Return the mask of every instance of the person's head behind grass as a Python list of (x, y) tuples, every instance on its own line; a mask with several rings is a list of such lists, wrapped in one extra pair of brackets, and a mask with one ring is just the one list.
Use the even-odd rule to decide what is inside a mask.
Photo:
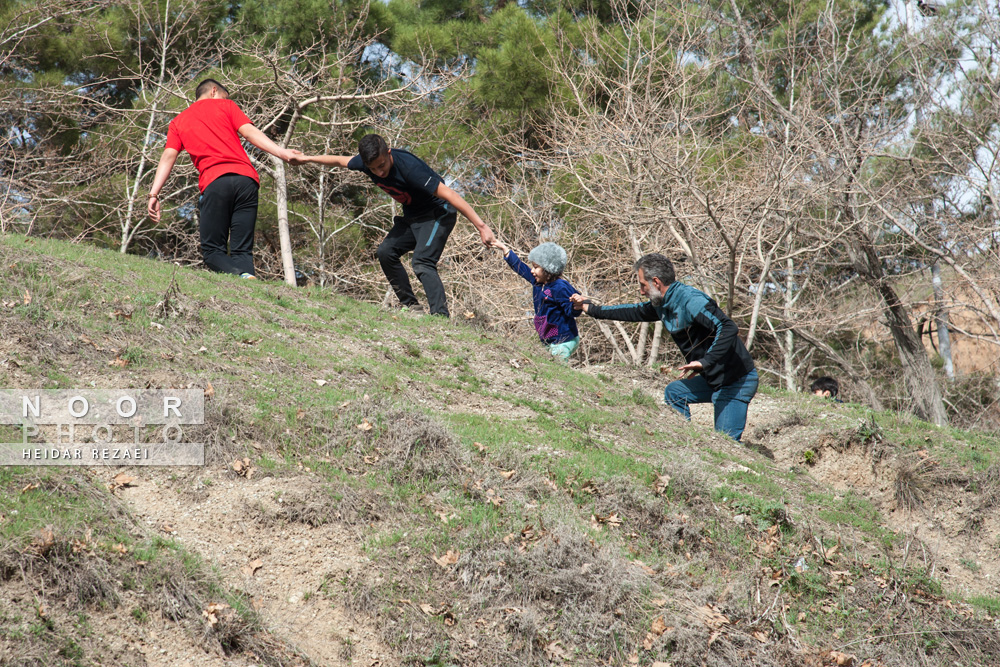
[(821, 376), (813, 381), (810, 385), (809, 391), (814, 395), (826, 398), (836, 398), (839, 392), (839, 384), (835, 378), (828, 376)]

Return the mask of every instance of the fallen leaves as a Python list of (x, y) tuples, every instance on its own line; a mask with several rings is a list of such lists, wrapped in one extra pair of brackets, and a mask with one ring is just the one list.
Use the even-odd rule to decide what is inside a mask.
[(42, 557), (46, 556), (51, 549), (55, 546), (56, 540), (53, 526), (49, 525), (39, 531), (39, 533), (31, 543), (27, 549)]
[(215, 395), (215, 390), (210, 382), (206, 382), (206, 386), (204, 389), (204, 397), (207, 399), (212, 399)]
[(39, 483), (29, 483), (20, 490), (22, 494), (39, 488)]
[(77, 539), (72, 539), (71, 544), (72, 552), (77, 554), (82, 553), (92, 553), (97, 545), (92, 538), (92, 529), (88, 528), (85, 533), (83, 540)]
[(712, 604), (709, 604), (696, 608), (694, 612), (695, 617), (712, 630), (718, 630), (727, 625), (731, 624), (730, 619), (723, 614)]
[(232, 462), (231, 467), (236, 474), (250, 480), (256, 470), (249, 458), (244, 458), (242, 459), (237, 459)]
[(362, 422), (357, 425), (356, 428), (364, 432), (368, 432), (374, 429), (374, 425), (365, 417)]
[(668, 631), (673, 630), (673, 626), (668, 626), (665, 621), (663, 616), (658, 616), (653, 622), (650, 629), (643, 642), (643, 646), (647, 651), (651, 650), (657, 638), (658, 638)]
[(86, 344), (92, 345), (97, 351), (103, 351), (103, 348), (99, 346), (89, 337), (85, 334), (80, 334), (79, 339), (80, 341)]
[(595, 528), (599, 530), (603, 524), (612, 527), (619, 527), (622, 523), (621, 519), (616, 513), (612, 513), (604, 516), (592, 514), (591, 519), (591, 525)]
[(658, 475), (655, 483), (654, 484), (654, 491), (656, 495), (664, 495), (668, 489), (671, 479), (669, 475)]
[(210, 627), (214, 627), (218, 623), (223, 612), (227, 609), (229, 609), (229, 605), (222, 603), (210, 603), (202, 612), (202, 616), (206, 619)]
[[(447, 606), (443, 604), (440, 608), (436, 608), (429, 604), (425, 603), (418, 604), (419, 609), (429, 616), (440, 616), (447, 627), (457, 625), (457, 619)], [(399, 601), (409, 603), (409, 600), (403, 600)]]
[(113, 360), (109, 361), (107, 365), (113, 367), (124, 368), (129, 365), (129, 361), (126, 359), (124, 359), (120, 356), (116, 356)]
[(329, 383), (325, 380), (321, 379), (314, 379), (314, 381), (317, 385), (321, 387), (325, 386), (325, 385)]
[(556, 640), (545, 645), (544, 650), (546, 655), (550, 661), (556, 661), (560, 660), (567, 661), (571, 659), (571, 652), (562, 646), (560, 641)]
[(856, 656), (833, 650), (831, 650), (823, 656), (825, 666), (826, 665), (835, 665), (838, 667), (853, 667)]
[(106, 486), (111, 493), (115, 493), (117, 490), (135, 485), (136, 479), (135, 477), (131, 476), (124, 472), (120, 472)]
[(499, 507), (505, 503), (505, 499), (498, 494), (493, 488), (489, 488), (486, 492), (487, 501), (495, 506)]
[(259, 558), (251, 561), (247, 564), (241, 568), (241, 572), (245, 575), (249, 577), (254, 575), (257, 571), (263, 567), (263, 561)]
[(449, 550), (444, 555), (437, 557), (432, 558), (438, 565), (444, 569), (448, 569), (452, 565), (457, 564), (460, 554), (460, 552)]

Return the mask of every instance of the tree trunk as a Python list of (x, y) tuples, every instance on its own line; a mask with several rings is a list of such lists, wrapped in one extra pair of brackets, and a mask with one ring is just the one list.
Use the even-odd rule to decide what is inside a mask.
[(944, 362), (944, 370), (949, 381), (954, 380), (954, 368), (950, 344), (949, 323), (949, 314), (944, 302), (944, 295), (939, 262), (935, 261), (932, 267), (932, 281), (935, 303), (935, 320), (937, 329), (939, 353)]
[[(783, 364), (786, 377), (786, 389), (793, 392), (798, 391), (794, 361), (795, 343), (793, 330), (789, 327), (785, 333), (785, 343), (782, 349), (783, 357)], [(794, 260), (790, 255), (786, 260), (786, 269), (784, 303), (784, 315), (786, 322), (791, 321), (793, 308), (795, 300), (793, 296), (794, 278)]]
[(654, 368), (659, 352), (660, 344), (662, 336), (663, 325), (661, 320), (657, 320), (654, 325), (654, 328), (650, 351), (647, 364), (649, 368)]
[(948, 420), (939, 386), (926, 351), (914, 326), (908, 310), (902, 303), (884, 271), (881, 261), (870, 240), (862, 231), (854, 233), (855, 244), (847, 247), (855, 269), (874, 290), (882, 300), (882, 308), (888, 327), (896, 345), (903, 371), (905, 383), (912, 401), (912, 412), (920, 418), (940, 426), (946, 425)]
[(294, 264), (291, 247), (288, 217), (287, 184), (284, 163), (278, 158), (271, 155), (271, 161), (274, 167), (278, 227), (280, 248), (284, 279), (289, 286), (296, 287), (296, 282)]

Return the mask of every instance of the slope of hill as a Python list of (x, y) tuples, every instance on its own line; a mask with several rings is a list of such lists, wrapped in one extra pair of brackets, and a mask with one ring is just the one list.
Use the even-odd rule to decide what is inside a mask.
[[(664, 379), (642, 369), (565, 367), (552, 361), (534, 341), (491, 334), (476, 318), (445, 321), (377, 308), (318, 290), (244, 281), (65, 243), (0, 236), (0, 369), (3, 388), (198, 388), (206, 393), (205, 424), (186, 431), (186, 439), (208, 443), (204, 467), (150, 468), (46, 467), (0, 468), (0, 663), (7, 665), (661, 665), (986, 665), (1000, 653), (1000, 527), (993, 509), (1000, 496), (997, 436), (938, 429), (910, 418), (763, 389), (754, 402), (743, 446), (713, 433), (706, 410), (686, 424), (659, 403)], [(4, 442), (20, 442), (19, 429), (0, 426)]]

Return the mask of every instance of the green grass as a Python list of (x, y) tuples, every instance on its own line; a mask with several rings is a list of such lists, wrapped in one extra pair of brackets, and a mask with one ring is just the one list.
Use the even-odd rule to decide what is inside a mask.
[[(216, 387), (210, 431), (254, 462), (261, 474), (290, 478), (309, 468), (316, 485), (300, 507), (319, 507), (325, 522), (357, 509), (351, 528), (378, 577), (376, 584), (354, 575), (341, 582), (345, 595), (394, 647), (422, 664), (476, 663), (452, 642), (481, 615), (497, 614), (497, 609), (530, 608), (532, 623), (507, 617), (495, 633), (475, 635), (510, 664), (528, 663), (530, 651), (510, 648), (518, 641), (535, 651), (558, 638), (584, 662), (623, 664), (634, 649), (647, 662), (676, 660), (666, 651), (639, 651), (651, 618), (661, 614), (693, 633), (674, 599), (711, 600), (733, 616), (734, 628), (757, 616), (780, 637), (786, 627), (753, 603), (745, 582), (757, 582), (762, 571), (777, 572), (789, 623), (806, 649), (865, 639), (875, 619), (829, 572), (847, 571), (858, 591), (875, 590), (874, 576), (909, 590), (940, 592), (942, 585), (917, 568), (901, 569), (901, 538), (890, 530), (875, 503), (857, 493), (835, 493), (801, 471), (786, 470), (701, 426), (664, 420), (659, 385), (638, 388), (609, 368), (595, 376), (552, 360), (530, 335), (517, 340), (453, 322), (404, 316), (318, 289), (299, 290), (179, 268), (175, 273), (188, 313), (174, 319), (150, 317), (175, 271), (159, 262), (39, 239), (0, 236), (0, 248), (18, 257), (0, 296), (15, 300), (28, 288), (33, 302), (10, 309), (11, 316), (46, 343), (75, 346), (74, 369), (44, 348), (12, 354), (23, 373), (42, 382), (72, 387), (79, 369), (89, 378), (140, 386), (153, 370), (174, 382)], [(121, 587), (145, 593), (179, 580), (229, 604), (254, 628), (254, 615), (245, 595), (226, 587), (206, 563), (171, 538), (129, 529), (126, 521), (107, 512), (107, 494), (80, 470), (0, 469), (0, 539), (24, 548), (49, 523), (62, 538), (78, 538), (92, 528), (100, 557), (122, 562)], [(978, 472), (995, 464), (1000, 444), (986, 435), (935, 428), (910, 418), (825, 403), (762, 386), (761, 395), (780, 402), (802, 434), (845, 433), (902, 452), (922, 449)], [(458, 629), (412, 608), (400, 609), (399, 599), (442, 602), (455, 607)], [(417, 426), (415, 441), (399, 444), (394, 420), (436, 425), (448, 441), (431, 446)], [(615, 563), (602, 586), (621, 598), (606, 607), (588, 587), (588, 569), (601, 562)], [(844, 548), (827, 564), (809, 551), (817, 539), (856, 541), (857, 558)], [(51, 637), (52, 631), (31, 617), (0, 633)], [(467, 558), (460, 574), (432, 562), (449, 549)], [(626, 581), (637, 559), (657, 569), (640, 583)], [(153, 609), (130, 601), (127, 612), (137, 624), (147, 624)], [(969, 602), (996, 615), (998, 601), (983, 596)], [(0, 439), (19, 441), (19, 430), (0, 426)], [(79, 660), (75, 646), (60, 642), (66, 661)], [(898, 601), (885, 599), (885, 619), (900, 611)], [(130, 364), (109, 370), (112, 349)], [(197, 475), (205, 487), (226, 468)], [(298, 489), (280, 489), (287, 508)], [(108, 317), (115, 308), (131, 309), (131, 317)], [(712, 651), (707, 634), (690, 642)], [(87, 279), (63, 278), (80, 266)], [(926, 643), (940, 642), (941, 635), (929, 630)], [(665, 608), (651, 603), (659, 595), (669, 600)], [(364, 418), (374, 426), (369, 432), (357, 428)], [(555, 600), (534, 601), (538, 589)], [(621, 524), (599, 523), (614, 513)], [(552, 549), (551, 561), (540, 560), (543, 549)], [(104, 350), (79, 340), (84, 333)], [(810, 569), (793, 568), (805, 556)], [(40, 488), (19, 492), (31, 480)]]

